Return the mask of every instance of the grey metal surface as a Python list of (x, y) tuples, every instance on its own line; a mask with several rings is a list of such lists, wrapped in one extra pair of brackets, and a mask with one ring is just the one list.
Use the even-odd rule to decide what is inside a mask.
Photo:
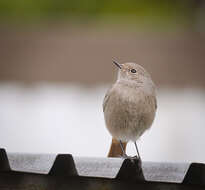
[(116, 190), (139, 189), (143, 190), (147, 189), (152, 190), (205, 190), (205, 164), (200, 163), (182, 164), (160, 163), (143, 163), (143, 172), (140, 166), (139, 168), (140, 163), (137, 158), (121, 160), (123, 159), (91, 158), (75, 158), (75, 162), (71, 154), (45, 155), (17, 154), (12, 153), (8, 155), (4, 149), (0, 149), (0, 190), (9, 190), (13, 189), (30, 190), (34, 189), (39, 190), (43, 189), (46, 190), (62, 190), (71, 189), (76, 190), (105, 189)]
[[(78, 157), (74, 157), (74, 161), (79, 175), (82, 176), (102, 177), (109, 178), (115, 178), (124, 160), (120, 158), (100, 158)], [(161, 163), (147, 162), (143, 162), (142, 165), (144, 175), (146, 180), (151, 181), (175, 182), (179, 183), (183, 181), (185, 175), (190, 165), (189, 163)], [(56, 155), (52, 154), (28, 154), (8, 153), (9, 162), (12, 169), (18, 171), (32, 172), (35, 173), (47, 174), (50, 170), (55, 160)]]

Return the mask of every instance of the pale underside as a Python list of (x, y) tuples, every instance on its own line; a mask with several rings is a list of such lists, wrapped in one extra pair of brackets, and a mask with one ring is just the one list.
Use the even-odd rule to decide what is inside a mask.
[(143, 89), (143, 87), (133, 88), (117, 83), (115, 83), (111, 89), (107, 93), (104, 99), (103, 108), (106, 126), (113, 138), (126, 142), (129, 141), (136, 141), (146, 130), (150, 128), (154, 119), (156, 110), (156, 100), (155, 93), (147, 93)]

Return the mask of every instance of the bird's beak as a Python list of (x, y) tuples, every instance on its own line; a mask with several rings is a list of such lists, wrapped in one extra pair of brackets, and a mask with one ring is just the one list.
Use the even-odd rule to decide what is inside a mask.
[(112, 62), (120, 69), (122, 69), (122, 66), (118, 63), (115, 61)]

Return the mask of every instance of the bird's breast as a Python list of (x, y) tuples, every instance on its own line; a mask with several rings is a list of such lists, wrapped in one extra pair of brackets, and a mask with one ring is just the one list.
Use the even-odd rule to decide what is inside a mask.
[(116, 137), (124, 133), (125, 134), (132, 136), (140, 136), (144, 131), (150, 127), (154, 119), (155, 113), (154, 99), (155, 97), (151, 95), (145, 94), (142, 90), (138, 89), (133, 89), (125, 88), (123, 89), (119, 88), (115, 88), (111, 94), (104, 113), (105, 117), (106, 124), (109, 131)]

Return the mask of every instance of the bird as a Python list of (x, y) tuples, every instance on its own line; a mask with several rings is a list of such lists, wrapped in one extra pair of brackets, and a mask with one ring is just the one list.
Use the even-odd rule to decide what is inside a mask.
[[(120, 146), (123, 154), (123, 158), (130, 158), (128, 159), (137, 158), (141, 163), (141, 158), (139, 152), (136, 141), (141, 137), (143, 133), (151, 127), (155, 117), (157, 108), (156, 87), (150, 75), (143, 67), (136, 63), (130, 62), (125, 63), (121, 64), (113, 60), (114, 65), (118, 67), (118, 73), (116, 82), (110, 87), (104, 97), (103, 104), (103, 108), (104, 116), (106, 127), (113, 138), (113, 142), (119, 141)], [(130, 141), (134, 143), (137, 153), (137, 155), (133, 157), (127, 155), (125, 151), (126, 144)]]

